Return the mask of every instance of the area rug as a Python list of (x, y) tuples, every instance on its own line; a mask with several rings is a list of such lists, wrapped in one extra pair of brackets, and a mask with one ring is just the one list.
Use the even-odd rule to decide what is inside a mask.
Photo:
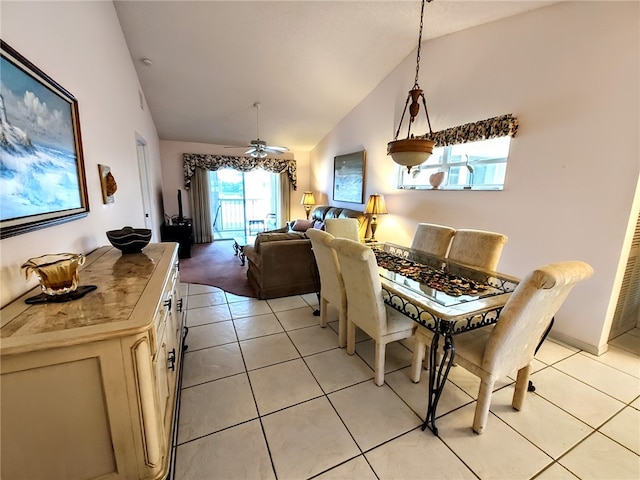
[(208, 285), (220, 288), (226, 292), (242, 296), (255, 298), (256, 296), (250, 285), (246, 275), (248, 266), (242, 266), (240, 260), (234, 253), (233, 240), (217, 240), (213, 242), (193, 245), (191, 251), (191, 258), (180, 259), (179, 265), (181, 282)]

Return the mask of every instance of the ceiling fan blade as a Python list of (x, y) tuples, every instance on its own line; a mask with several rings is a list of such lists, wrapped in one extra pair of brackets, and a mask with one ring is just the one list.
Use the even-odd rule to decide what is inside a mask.
[(256, 148), (256, 147), (252, 147), (250, 148), (246, 151), (243, 153), (247, 154), (251, 154), (258, 151), (259, 149)]
[(266, 148), (275, 152), (280, 152), (280, 153), (289, 151), (290, 150), (286, 147), (280, 146), (267, 146)]

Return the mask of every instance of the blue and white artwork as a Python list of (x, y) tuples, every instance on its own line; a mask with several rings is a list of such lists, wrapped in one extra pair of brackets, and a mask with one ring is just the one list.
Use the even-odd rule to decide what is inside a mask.
[(2, 56), (0, 66), (0, 221), (4, 222), (38, 215), (69, 211), (83, 207), (80, 185), (72, 105), (56, 92)]
[(365, 151), (348, 154), (334, 157), (334, 200), (355, 203), (363, 203), (364, 181), (364, 173)]

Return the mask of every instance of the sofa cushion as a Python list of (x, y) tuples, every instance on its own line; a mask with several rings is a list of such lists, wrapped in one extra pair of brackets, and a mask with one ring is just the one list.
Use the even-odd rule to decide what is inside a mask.
[(255, 252), (260, 252), (260, 244), (263, 243), (275, 241), (296, 240), (305, 239), (304, 233), (300, 232), (262, 232), (257, 235), (254, 245)]
[(314, 229), (325, 230), (325, 224), (323, 221), (315, 220), (313, 224), (313, 227)]
[(314, 220), (309, 220), (299, 219), (294, 222), (294, 223), (292, 227), (292, 230), (296, 232), (304, 232), (310, 228), (313, 228), (314, 224)]

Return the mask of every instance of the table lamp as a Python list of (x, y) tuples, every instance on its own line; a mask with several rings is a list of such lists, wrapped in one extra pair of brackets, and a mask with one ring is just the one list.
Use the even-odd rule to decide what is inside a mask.
[(304, 206), (306, 214), (306, 219), (308, 220), (309, 218), (311, 207), (316, 204), (315, 199), (313, 193), (310, 191), (305, 191), (300, 204)]
[(374, 194), (369, 196), (364, 213), (371, 215), (371, 220), (370, 224), (371, 230), (371, 237), (369, 242), (376, 242), (375, 234), (377, 227), (377, 215), (382, 214), (388, 214), (385, 203), (384, 196), (380, 194)]

